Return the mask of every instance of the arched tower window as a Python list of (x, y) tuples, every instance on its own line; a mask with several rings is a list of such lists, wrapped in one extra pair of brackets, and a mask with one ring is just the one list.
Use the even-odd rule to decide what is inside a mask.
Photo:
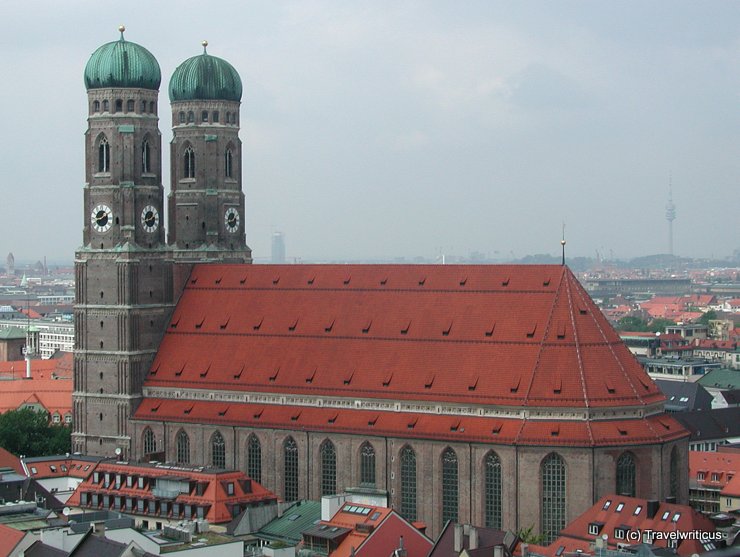
[(219, 121), (219, 111), (213, 111), (212, 116), (212, 120), (214, 123), (218, 123)]
[(458, 519), (458, 506), (459, 502), (458, 493), (459, 488), (458, 483), (458, 459), (454, 449), (448, 448), (442, 453), (442, 526), (449, 520), (456, 522)]
[(489, 452), (486, 456), (484, 462), (485, 471), (484, 476), (484, 512), (485, 526), (491, 528), (502, 529), (502, 483), (501, 460), (495, 452)]
[(541, 532), (545, 538), (545, 543), (549, 544), (557, 537), (566, 524), (566, 470), (564, 461), (557, 453), (551, 453), (542, 461), (540, 473), (541, 479)]
[(146, 113), (147, 104), (145, 100), (142, 100), (140, 104), (140, 110), (142, 114), (145, 113)]
[(110, 146), (104, 135), (99, 141), (98, 150), (98, 173), (106, 173), (110, 172)]
[(142, 144), (142, 172), (147, 173), (151, 172), (150, 157), (150, 147), (148, 139), (145, 138)]
[(96, 114), (97, 113), (100, 111), (100, 102), (97, 100), (93, 102), (93, 110)]
[(109, 101), (107, 100), (103, 100), (102, 107), (103, 105), (103, 110), (104, 112), (108, 112), (109, 110)]
[(188, 435), (185, 431), (181, 430), (176, 437), (176, 459), (177, 463), (184, 464), (190, 464), (190, 443)]
[(208, 111), (204, 110), (201, 115), (201, 121), (207, 123), (208, 121), (209, 115)]
[(115, 102), (115, 112), (122, 112), (123, 110), (123, 103), (122, 99), (117, 99)]
[(677, 447), (675, 446), (671, 449), (670, 464), (670, 471), (669, 496), (675, 497), (678, 502), (679, 492), (679, 464)]
[(321, 471), (321, 496), (337, 494), (336, 475), (336, 452), (334, 444), (329, 440), (325, 440), (320, 447)]
[(184, 111), (180, 111), (178, 117), (179, 123), (183, 124), (184, 123), (186, 122), (186, 115)]
[(417, 520), (417, 476), (416, 455), (414, 450), (411, 447), (407, 446), (401, 450), (400, 457), (401, 493), (401, 513), (407, 520), (412, 521)]
[(127, 112), (134, 112), (135, 108), (135, 103), (133, 99), (129, 99), (127, 102)]
[(214, 467), (225, 468), (226, 462), (226, 457), (225, 442), (222, 434), (218, 431), (216, 431), (211, 438), (211, 463)]
[(187, 115), (187, 122), (189, 123), (193, 123), (195, 122), (195, 118), (194, 113), (195, 112), (189, 111)]
[(149, 106), (149, 112), (153, 114), (155, 113), (156, 105), (154, 101), (150, 101)]
[(231, 149), (227, 148), (225, 152), (224, 158), (225, 168), (225, 178), (232, 178), (233, 168), (232, 169), (233, 161), (233, 157)]
[(247, 475), (258, 483), (262, 483), (261, 470), (261, 444), (257, 436), (253, 434), (251, 434), (248, 439), (247, 444)]
[(227, 124), (231, 122), (231, 114), (230, 112), (226, 112), (226, 120), (225, 120)]
[(151, 428), (147, 427), (144, 431), (143, 436), (143, 451), (145, 455), (148, 455), (156, 452), (156, 441), (155, 436)]
[(616, 494), (631, 497), (635, 497), (636, 472), (636, 466), (634, 456), (629, 452), (624, 452), (619, 458), (617, 462), (616, 473)]
[(298, 498), (298, 490), (299, 486), (298, 479), (298, 448), (296, 442), (292, 437), (288, 437), (283, 444), (284, 460), (284, 491), (283, 495), (286, 502), (296, 501)]
[(184, 152), (183, 158), (184, 168), (183, 166), (184, 178), (195, 178), (195, 155), (194, 151), (191, 147), (187, 147)]
[(375, 450), (372, 444), (367, 441), (360, 446), (360, 486), (375, 487), (376, 483), (376, 457)]

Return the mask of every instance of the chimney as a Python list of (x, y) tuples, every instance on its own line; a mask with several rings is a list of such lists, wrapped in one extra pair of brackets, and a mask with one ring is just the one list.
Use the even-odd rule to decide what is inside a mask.
[(528, 543), (522, 543), (520, 547), (522, 557), (529, 557)]
[(658, 500), (647, 500), (647, 517), (651, 519), (655, 516), (659, 508), (660, 504)]
[(403, 536), (400, 536), (399, 543), (399, 547), (394, 553), (394, 557), (407, 557), (408, 555), (407, 551), (404, 547), (404, 540)]
[(471, 525), (469, 528), (469, 550), (473, 550), (478, 548), (478, 533), (475, 527)]
[(505, 550), (504, 552), (505, 546), (503, 545), (499, 544), (494, 546), (493, 551), (493, 557), (505, 557)]
[(671, 504), (676, 504), (677, 500), (675, 496), (670, 496), (665, 498), (665, 502)]
[(30, 351), (26, 350), (25, 356), (26, 366), (26, 379), (30, 379), (32, 378), (31, 371), (31, 358)]
[(453, 551), (458, 554), (462, 551), (463, 547), (463, 525), (455, 523), (453, 527), (454, 527), (454, 538)]

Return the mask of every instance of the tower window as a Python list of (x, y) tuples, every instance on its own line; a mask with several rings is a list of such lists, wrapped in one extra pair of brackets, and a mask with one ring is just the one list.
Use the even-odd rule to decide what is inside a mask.
[(142, 173), (150, 173), (150, 148), (149, 143), (147, 139), (144, 139), (142, 146)]
[(123, 108), (123, 102), (121, 99), (117, 99), (115, 102), (115, 112), (122, 112)]
[(103, 105), (103, 112), (108, 112), (109, 110), (109, 101), (107, 100), (103, 100), (102, 107)]
[(208, 111), (202, 111), (201, 118), (202, 122), (208, 122), (208, 115), (209, 115)]
[(96, 100), (96, 101), (93, 102), (93, 110), (96, 114), (97, 113), (100, 111), (100, 102)]
[(147, 104), (146, 101), (142, 100), (141, 103), (141, 114), (146, 113), (146, 108)]
[(453, 449), (447, 448), (442, 456), (442, 520), (443, 526), (448, 520), (456, 522), (458, 519), (458, 461), (456, 453)]
[(184, 178), (195, 178), (195, 155), (193, 150), (190, 146), (185, 150), (183, 159), (184, 167)]
[(298, 448), (296, 442), (292, 437), (288, 437), (283, 444), (284, 460), (284, 501), (289, 502), (296, 501), (298, 497)]
[(541, 503), (541, 517), (540, 521), (542, 533), (545, 537), (547, 544), (551, 543), (565, 526), (566, 506), (566, 484), (567, 480), (565, 462), (557, 453), (552, 453), (543, 460), (540, 471), (540, 477), (542, 498)]
[(214, 434), (211, 440), (211, 462), (214, 467), (225, 468), (226, 461), (225, 446), (225, 442), (221, 433), (217, 431)]
[(135, 103), (133, 99), (129, 99), (127, 102), (127, 112), (134, 112), (135, 108)]
[(183, 124), (184, 123), (186, 122), (186, 116), (185, 112), (181, 111), (180, 113), (179, 111), (179, 123)]
[(337, 473), (336, 466), (336, 451), (334, 445), (331, 441), (327, 440), (322, 445), (320, 449), (321, 459), (321, 495), (334, 495), (337, 491), (336, 477)]
[(144, 432), (143, 441), (144, 454), (148, 455), (156, 452), (156, 441), (155, 436), (151, 428), (147, 427)]
[(360, 482), (362, 486), (375, 487), (376, 481), (375, 475), (376, 463), (374, 447), (369, 442), (365, 442), (361, 447), (360, 452)]
[(188, 435), (182, 430), (177, 434), (176, 441), (176, 461), (181, 464), (189, 464), (190, 460), (190, 443)]
[(258, 483), (262, 483), (261, 470), (261, 443), (255, 434), (251, 434), (247, 443), (247, 475)]
[(153, 114), (157, 113), (156, 112), (155, 108), (157, 107), (153, 101), (150, 101), (149, 106), (149, 112)]
[(110, 147), (105, 136), (100, 141), (98, 151), (98, 172), (102, 173), (106, 173), (110, 172)]
[(635, 460), (631, 453), (627, 452), (621, 455), (617, 461), (616, 480), (616, 494), (632, 497), (635, 497), (635, 489), (636, 467)]
[(212, 116), (212, 120), (214, 123), (218, 123), (219, 121), (219, 112), (217, 111), (213, 111)]
[(484, 504), (485, 526), (492, 528), (501, 529), (502, 521), (502, 486), (501, 463), (500, 459), (497, 454), (493, 452), (489, 452), (485, 459), (485, 486), (484, 490), (485, 494)]
[(233, 155), (231, 149), (226, 149), (224, 160), (225, 164), (225, 178), (232, 178)]
[(191, 111), (188, 112), (187, 121), (189, 123), (194, 123), (195, 119), (194, 113)]
[(232, 113), (228, 112), (226, 114), (226, 120), (225, 120), (227, 124), (231, 122), (231, 114)]

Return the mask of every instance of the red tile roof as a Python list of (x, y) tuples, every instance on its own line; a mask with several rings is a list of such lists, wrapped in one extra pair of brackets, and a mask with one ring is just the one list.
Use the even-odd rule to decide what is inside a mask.
[[(689, 451), (689, 475), (691, 481), (703, 486), (715, 488), (720, 488), (726, 485), (730, 479), (740, 471), (740, 453), (725, 452)], [(703, 478), (700, 479), (699, 473), (703, 473)], [(714, 481), (715, 474), (717, 479)]]
[(26, 533), (8, 526), (4, 524), (0, 524), (0, 557), (5, 557), (9, 556), (24, 537), (25, 537)]
[(177, 307), (146, 382), (146, 387), (166, 387), (413, 400), (538, 407), (604, 407), (646, 405), (664, 400), (660, 393), (567, 267), (538, 266), (248, 265), (196, 265)]
[(12, 469), (16, 472), (21, 475), (26, 475), (23, 469), (20, 458), (14, 455), (8, 451), (4, 448), (0, 447), (0, 468), (8, 468)]
[[(645, 533), (650, 531), (673, 536), (675, 532), (689, 533), (704, 532), (715, 536), (716, 528), (712, 522), (689, 506), (655, 501), (656, 511), (651, 517), (648, 513), (648, 500), (614, 495), (608, 495), (603, 497), (592, 507), (570, 523), (562, 530), (559, 538), (545, 548), (531, 549), (549, 557), (555, 555), (561, 546), (566, 553), (580, 549), (586, 551), (596, 538), (606, 536), (609, 549), (616, 549), (618, 544), (623, 543), (631, 545), (643, 542), (642, 537), (631, 537), (626, 531)], [(677, 549), (678, 555), (687, 557), (695, 553), (703, 553), (707, 550), (698, 539), (685, 539), (679, 542)], [(656, 536), (651, 543), (660, 547), (667, 547), (669, 542)], [(625, 533), (625, 537), (616, 537), (616, 533), (621, 528)], [(589, 527), (596, 525), (598, 533), (589, 533)]]
[(41, 479), (57, 477), (72, 477), (81, 479), (85, 479), (91, 475), (101, 458), (97, 457), (93, 457), (70, 455), (60, 455), (58, 456), (26, 457), (22, 459), (22, 463), (24, 470), (24, 474), (35, 479)]
[(344, 409), (283, 405), (234, 403), (148, 398), (137, 409), (136, 418), (142, 420), (231, 425), (249, 427), (351, 433), (408, 438), (479, 442), (501, 444), (572, 446), (607, 446), (664, 442), (684, 437), (688, 434), (679, 423), (666, 413), (648, 418), (600, 421), (553, 421), (447, 415), (441, 414)]
[[(69, 506), (91, 508), (90, 502), (81, 506), (81, 493), (90, 493), (150, 500), (160, 499), (185, 505), (193, 505), (207, 508), (206, 519), (213, 524), (228, 522), (233, 519), (232, 506), (239, 504), (243, 510), (245, 506), (277, 501), (277, 496), (241, 472), (199, 467), (136, 464), (121, 462), (100, 462), (95, 470), (98, 474), (98, 481), (95, 483), (95, 474), (90, 475), (87, 480), (80, 484), (67, 502)], [(173, 478), (182, 478), (191, 484), (189, 493), (179, 493), (174, 499), (155, 494), (156, 479)], [(121, 474), (122, 480), (118, 489), (112, 480), (106, 488), (104, 478), (106, 473), (116, 476)], [(127, 487), (126, 477), (145, 478), (145, 487), (138, 488), (138, 481), (134, 481), (132, 487)], [(183, 516), (173, 516), (171, 507), (166, 517), (176, 521)], [(148, 507), (141, 513), (134, 508), (134, 513), (139, 514), (148, 514)], [(195, 484), (202, 484), (202, 491), (198, 492)], [(234, 493), (229, 494), (228, 489), (230, 483)]]
[(72, 393), (73, 389), (72, 372), (73, 358), (71, 353), (65, 353), (61, 357), (44, 360), (40, 359), (31, 361), (32, 379), (25, 379), (26, 369), (26, 361), (20, 361), (0, 362), (0, 412), (17, 409), (25, 404), (33, 403), (40, 404), (50, 413), (58, 413), (63, 421), (63, 416), (72, 412)]
[(735, 474), (731, 480), (725, 485), (721, 491), (721, 496), (736, 497), (740, 497), (740, 474)]

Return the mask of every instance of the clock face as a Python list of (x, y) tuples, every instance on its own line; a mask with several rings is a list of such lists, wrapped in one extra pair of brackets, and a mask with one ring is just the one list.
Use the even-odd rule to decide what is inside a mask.
[(92, 210), (91, 217), (91, 222), (94, 229), (99, 232), (107, 232), (112, 225), (113, 221), (112, 211), (107, 205), (99, 204)]
[(225, 215), (225, 225), (227, 231), (233, 233), (238, 231), (240, 222), (240, 218), (238, 210), (232, 207), (226, 210)]
[(159, 223), (159, 212), (154, 206), (148, 205), (142, 210), (141, 217), (141, 221), (143, 229), (147, 232), (151, 233), (157, 230)]

